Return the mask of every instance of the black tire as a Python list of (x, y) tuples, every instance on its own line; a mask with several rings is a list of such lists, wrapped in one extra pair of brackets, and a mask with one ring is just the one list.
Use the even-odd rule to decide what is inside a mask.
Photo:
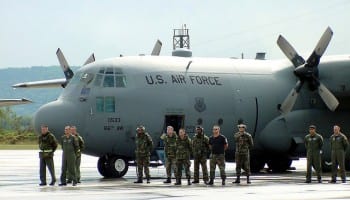
[(128, 164), (128, 160), (123, 157), (115, 156), (117, 157), (111, 157), (110, 161), (109, 162), (110, 169), (109, 169), (111, 173), (111, 177), (115, 178), (119, 178), (124, 176), (127, 173), (129, 165)]
[(250, 168), (252, 173), (257, 173), (261, 171), (264, 167), (266, 163), (265, 159), (261, 158), (253, 157), (251, 157), (250, 162)]
[(322, 172), (331, 172), (332, 166), (332, 165), (331, 161), (323, 158), (321, 158), (321, 162)]
[(111, 177), (111, 171), (108, 169), (110, 168), (106, 156), (101, 156), (103, 157), (100, 157), (97, 164), (97, 168), (99, 172), (102, 176), (107, 177), (105, 178)]
[(267, 162), (269, 169), (270, 169), (274, 172), (284, 172), (289, 169), (292, 163), (292, 160), (287, 158), (282, 158), (280, 159), (272, 159)]

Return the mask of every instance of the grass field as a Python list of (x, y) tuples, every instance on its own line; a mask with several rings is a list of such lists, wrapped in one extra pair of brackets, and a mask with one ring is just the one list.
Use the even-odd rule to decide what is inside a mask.
[(36, 144), (0, 144), (0, 150), (33, 150), (38, 149), (38, 145)]

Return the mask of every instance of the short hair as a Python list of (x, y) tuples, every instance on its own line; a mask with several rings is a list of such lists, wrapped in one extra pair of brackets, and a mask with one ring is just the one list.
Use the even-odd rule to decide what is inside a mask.
[(214, 125), (213, 128), (218, 128), (216, 129), (220, 130), (220, 126), (218, 125)]
[(310, 125), (309, 128), (312, 129), (316, 129), (316, 126), (314, 125)]

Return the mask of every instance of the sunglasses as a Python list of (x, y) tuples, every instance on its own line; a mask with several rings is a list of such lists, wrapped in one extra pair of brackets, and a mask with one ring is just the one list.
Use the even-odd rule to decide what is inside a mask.
[(244, 126), (240, 126), (237, 128), (246, 128)]

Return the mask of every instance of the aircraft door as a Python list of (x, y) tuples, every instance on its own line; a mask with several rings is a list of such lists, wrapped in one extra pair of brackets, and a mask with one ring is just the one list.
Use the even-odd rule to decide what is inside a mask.
[(245, 97), (241, 98), (237, 98), (235, 101), (235, 106), (236, 110), (234, 114), (236, 119), (237, 119), (237, 124), (243, 123), (247, 125), (247, 132), (248, 132), (254, 137), (255, 137), (256, 127), (257, 129), (258, 115), (258, 99), (255, 97)]
[[(167, 126), (171, 126), (174, 127), (174, 131), (178, 134), (179, 129), (184, 127), (184, 115), (166, 115), (165, 117), (163, 129), (163, 133), (166, 133), (166, 130)], [(164, 146), (164, 144), (162, 140), (160, 140), (156, 150), (157, 155), (160, 161), (161, 159), (162, 163), (165, 163)]]
[(173, 126), (174, 128), (174, 132), (175, 130), (177, 134), (179, 130), (179, 129), (184, 127), (184, 115), (166, 115), (165, 117), (164, 128), (163, 126), (163, 131), (166, 132), (166, 127), (169, 126)]

